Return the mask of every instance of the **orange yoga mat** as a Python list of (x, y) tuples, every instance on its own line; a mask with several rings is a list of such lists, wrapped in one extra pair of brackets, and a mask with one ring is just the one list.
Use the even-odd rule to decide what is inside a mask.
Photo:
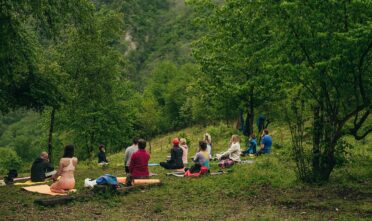
[[(27, 191), (32, 192), (43, 194), (51, 195), (54, 196), (67, 195), (67, 193), (57, 193), (51, 192), (50, 187), (49, 185), (39, 185), (35, 186), (23, 187), (23, 189)], [(69, 192), (76, 192), (76, 189), (72, 189), (74, 190), (70, 190)]]
[[(160, 179), (134, 179), (134, 183), (132, 184), (137, 185), (154, 184), (159, 184), (161, 183)], [(126, 181), (126, 177), (117, 177), (118, 184), (119, 183), (125, 183)]]

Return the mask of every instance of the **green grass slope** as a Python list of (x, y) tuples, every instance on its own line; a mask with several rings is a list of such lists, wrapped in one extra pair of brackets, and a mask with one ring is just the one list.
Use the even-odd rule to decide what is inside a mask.
[[(236, 165), (225, 175), (190, 178), (169, 177), (165, 175), (166, 171), (159, 167), (151, 167), (150, 171), (157, 174), (164, 184), (158, 187), (135, 191), (123, 196), (109, 195), (95, 195), (82, 187), (85, 178), (95, 178), (106, 173), (123, 176), (123, 152), (109, 156), (110, 164), (108, 168), (99, 168), (92, 162), (82, 162), (78, 165), (75, 177), (77, 184), (78, 194), (86, 197), (66, 205), (51, 207), (42, 207), (32, 204), (34, 200), (45, 196), (28, 193), (15, 186), (0, 187), (0, 220), (369, 220), (372, 214), (371, 161), (371, 136), (363, 143), (354, 143), (355, 149), (349, 163), (335, 170), (329, 183), (321, 186), (304, 185), (298, 182), (294, 171), (295, 167), (289, 156), (289, 136), (288, 131), (280, 127), (273, 125), (272, 133), (274, 141), (278, 144), (271, 155), (256, 158), (256, 164)], [(151, 141), (152, 151), (150, 162), (157, 163), (165, 159), (169, 151), (171, 138), (178, 136), (186, 137), (190, 142), (190, 157), (196, 152), (197, 142), (208, 131), (212, 136), (215, 153), (226, 149), (229, 138), (236, 130), (222, 125), (206, 127), (195, 127), (157, 137)], [(213, 163), (212, 171), (218, 170), (217, 165)]]

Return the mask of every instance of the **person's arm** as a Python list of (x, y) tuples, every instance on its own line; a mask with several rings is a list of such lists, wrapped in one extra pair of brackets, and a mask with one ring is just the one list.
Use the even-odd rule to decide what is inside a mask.
[(199, 161), (199, 155), (200, 154), (196, 153), (193, 159), (193, 163), (194, 161), (195, 163)]
[(129, 166), (129, 173), (131, 174), (132, 173), (135, 166), (135, 159), (136, 161), (135, 157), (136, 157), (133, 153)]
[(58, 167), (57, 173), (52, 176), (53, 181), (57, 181), (55, 180), (62, 174), (64, 166), (63, 165), (62, 160), (60, 160), (59, 165), (59, 169)]
[(128, 149), (129, 149), (128, 147), (125, 151), (124, 158), (124, 166), (127, 166), (127, 163), (129, 159), (128, 158), (128, 154), (129, 156), (128, 151), (129, 153)]
[(235, 144), (231, 144), (227, 151), (223, 153), (222, 154), (221, 156), (225, 157), (230, 155), (230, 154), (236, 150), (237, 145)]
[(167, 162), (173, 162), (176, 158), (177, 153), (176, 152), (172, 146), (171, 153), (171, 157), (169, 161)]
[(54, 167), (50, 164), (49, 160), (46, 164), (46, 171), (49, 172), (54, 170)]
[(263, 135), (261, 142), (261, 146), (260, 144), (261, 149), (264, 149), (265, 143), (266, 141), (264, 136)]
[(106, 156), (105, 151), (103, 155), (104, 157), (104, 162), (108, 163), (106, 162), (108, 162)]

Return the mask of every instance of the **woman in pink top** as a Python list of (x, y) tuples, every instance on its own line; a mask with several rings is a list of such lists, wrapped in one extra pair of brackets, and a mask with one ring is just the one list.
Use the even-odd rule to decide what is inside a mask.
[[(74, 146), (72, 145), (67, 145), (64, 150), (64, 154), (60, 161), (59, 166), (59, 168), (56, 174), (52, 177), (55, 182), (50, 187), (52, 192), (60, 193), (64, 193), (66, 191), (64, 190), (69, 190), (73, 189), (75, 185), (74, 172), (78, 161), (76, 157), (73, 157), (74, 153)], [(57, 181), (55, 180), (60, 176), (62, 177)]]
[(183, 161), (183, 165), (184, 163), (185, 167), (188, 162), (187, 160), (188, 154), (188, 149), (187, 142), (185, 138), (181, 138), (180, 141), (180, 145), (179, 145), (183, 151), (182, 159)]

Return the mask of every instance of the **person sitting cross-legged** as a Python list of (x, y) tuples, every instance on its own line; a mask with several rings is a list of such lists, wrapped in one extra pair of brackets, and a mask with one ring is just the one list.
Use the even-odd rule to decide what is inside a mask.
[(269, 154), (271, 152), (272, 142), (272, 138), (269, 134), (269, 130), (268, 129), (264, 129), (263, 134), (261, 141), (261, 148), (257, 153), (257, 155), (265, 154)]
[(46, 177), (46, 173), (54, 170), (53, 166), (50, 164), (49, 160), (49, 156), (47, 152), (43, 151), (38, 158), (36, 158), (32, 165), (31, 170), (31, 181), (34, 182), (40, 182), (45, 181)]
[(180, 169), (184, 168), (184, 164), (182, 158), (183, 154), (183, 150), (179, 147), (179, 140), (178, 138), (174, 138), (172, 142), (173, 146), (171, 150), (171, 157), (169, 160), (165, 162), (161, 162), (160, 165), (161, 166), (166, 169)]
[(147, 179), (149, 176), (148, 163), (150, 158), (150, 154), (145, 150), (146, 146), (146, 141), (143, 139), (139, 139), (138, 142), (138, 150), (132, 154), (129, 166), (129, 174), (127, 175), (126, 182), (127, 186), (131, 186), (133, 181), (133, 179)]
[(248, 145), (248, 146), (247, 150), (246, 150), (242, 152), (242, 156), (244, 156), (250, 154), (256, 154), (256, 149), (257, 143), (255, 134), (252, 133), (249, 140)]
[(229, 147), (227, 151), (221, 154), (216, 154), (216, 158), (220, 161), (219, 164), (220, 167), (223, 168), (232, 166), (233, 164), (241, 161), (240, 158), (241, 151), (240, 146), (240, 139), (238, 135), (232, 135), (232, 138), (231, 136)]
[(204, 141), (199, 141), (199, 152), (197, 152), (193, 159), (193, 161), (195, 164), (189, 169), (184, 169), (186, 170), (184, 176), (198, 176), (202, 174), (206, 174), (208, 173), (210, 168), (209, 161), (209, 157), (210, 157), (209, 153), (207, 149), (207, 143)]

